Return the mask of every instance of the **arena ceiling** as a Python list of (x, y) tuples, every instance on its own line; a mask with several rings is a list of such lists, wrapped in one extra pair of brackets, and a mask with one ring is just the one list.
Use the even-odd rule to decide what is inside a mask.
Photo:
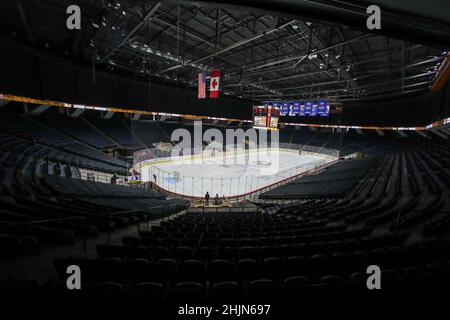
[[(346, 1), (238, 1), (242, 6), (231, 5), (225, 1), (193, 1), (79, 0), (45, 0), (41, 1), (7, 0), (0, 3), (0, 9), (4, 17), (0, 23), (3, 35), (59, 56), (103, 70), (145, 80), (151, 79), (195, 88), (197, 74), (219, 68), (222, 72), (222, 94), (258, 101), (291, 100), (306, 98), (327, 97), (334, 103), (420, 93), (429, 91), (438, 68), (450, 43), (449, 22), (441, 10), (423, 10), (423, 16), (411, 9), (394, 7), (382, 12), (386, 17), (386, 28), (372, 34), (365, 26), (365, 3), (351, 4)], [(79, 32), (66, 29), (66, 7), (78, 3), (82, 12), (82, 28)], [(381, 5), (383, 10), (384, 1), (372, 1)]]

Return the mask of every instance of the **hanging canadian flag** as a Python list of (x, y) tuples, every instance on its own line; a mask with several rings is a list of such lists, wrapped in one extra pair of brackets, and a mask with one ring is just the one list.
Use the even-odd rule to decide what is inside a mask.
[(199, 73), (198, 76), (198, 99), (202, 99), (206, 98), (206, 85), (205, 74), (203, 73)]
[(211, 72), (210, 81), (210, 93), (209, 97), (212, 98), (218, 98), (219, 94), (220, 73), (220, 70), (214, 70)]

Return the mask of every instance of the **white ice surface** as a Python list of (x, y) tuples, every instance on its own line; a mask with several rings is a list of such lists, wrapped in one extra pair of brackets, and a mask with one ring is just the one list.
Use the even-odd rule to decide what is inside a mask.
[[(213, 199), (216, 193), (229, 197), (244, 194), (264, 187), (322, 165), (333, 160), (319, 155), (301, 155), (297, 152), (289, 151), (261, 151), (248, 154), (239, 154), (235, 156), (223, 157), (223, 154), (219, 154), (212, 158), (208, 157), (192, 160), (174, 159), (170, 162), (156, 163), (142, 168), (142, 176), (153, 180), (153, 175), (157, 175), (156, 182), (162, 188), (175, 193), (192, 196), (204, 196), (207, 190)], [(180, 179), (175, 179), (174, 172), (179, 172)]]

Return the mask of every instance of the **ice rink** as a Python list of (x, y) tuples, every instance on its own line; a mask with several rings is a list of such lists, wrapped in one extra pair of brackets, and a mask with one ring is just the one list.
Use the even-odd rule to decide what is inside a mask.
[(144, 181), (151, 180), (164, 189), (179, 194), (191, 196), (203, 196), (208, 191), (213, 198), (216, 193), (228, 197), (242, 195), (323, 165), (334, 160), (334, 158), (315, 154), (300, 155), (298, 151), (290, 150), (271, 151), (251, 151), (247, 153), (220, 153), (213, 156), (174, 157), (152, 162), (142, 167), (141, 172)]

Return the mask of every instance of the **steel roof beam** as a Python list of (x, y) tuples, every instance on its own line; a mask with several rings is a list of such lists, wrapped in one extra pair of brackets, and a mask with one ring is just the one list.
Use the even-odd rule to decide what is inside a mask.
[[(255, 70), (270, 66), (271, 66), (300, 59), (304, 57), (304, 56), (308, 56), (308, 54), (302, 54), (300, 55), (288, 57), (270, 62), (260, 65), (253, 66), (248, 68), (247, 70)], [(349, 43), (361, 40), (370, 37), (374, 36), (372, 35), (363, 35), (332, 45), (322, 49), (317, 50), (312, 53), (317, 54), (318, 54), (329, 50), (335, 48), (345, 45)]]
[[(320, 95), (324, 98), (334, 98), (344, 96), (350, 96), (361, 95), (361, 89), (364, 87), (358, 87), (350, 91), (356, 91), (352, 93), (346, 93), (342, 95), (338, 96), (331, 96), (328, 94), (332, 93), (347, 92), (348, 90), (344, 88), (339, 88), (326, 90), (305, 92), (300, 94), (293, 94), (283, 95), (283, 97), (290, 98), (287, 100), (292, 100), (304, 98), (308, 96), (315, 95)], [(432, 80), (427, 81), (405, 85), (404, 88), (414, 87), (415, 86), (419, 86), (432, 83)], [(279, 97), (274, 98), (273, 96), (268, 96), (262, 95), (258, 98), (265, 98), (262, 100), (268, 100), (273, 101), (280, 100)], [(388, 91), (393, 91), (398, 90), (402, 86), (396, 86), (390, 85)], [(373, 86), (375, 88), (387, 88), (383, 85), (386, 83), (379, 83)], [(363, 95), (366, 95), (370, 92), (362, 92)], [(395, 83), (399, 83), (400, 79), (396, 79)], [(376, 93), (378, 91), (374, 91), (372, 94)], [(287, 99), (280, 99), (283, 100)]]
[[(269, 30), (264, 31), (259, 34), (243, 40), (229, 46), (216, 52), (193, 61), (187, 62), (190, 64), (196, 64), (208, 59), (219, 55), (256, 40), (278, 31), (293, 23), (292, 20), (284, 24), (279, 27)], [(175, 70), (181, 68), (185, 66), (185, 64), (180, 64), (175, 66), (174, 66), (158, 71), (157, 74), (159, 74)]]
[[(260, 81), (252, 81), (253, 84), (272, 83), (272, 82), (285, 81), (303, 77), (316, 75), (321, 74), (325, 72), (325, 70), (321, 70), (319, 71), (315, 71), (308, 73), (297, 74), (289, 76), (279, 78), (275, 79)], [(354, 63), (348, 64), (330, 69), (327, 71), (336, 71), (339, 69), (363, 64), (371, 62), (375, 60), (381, 59), (389, 55), (396, 55), (402, 52), (396, 52), (392, 53), (390, 52), (374, 58), (356, 62)], [(423, 61), (406, 66), (406, 68), (417, 66), (423, 64), (441, 60), (442, 56), (437, 58), (429, 59), (430, 60)], [(412, 50), (416, 48), (421, 47), (421, 45), (417, 45), (408, 48), (407, 50)], [(236, 86), (235, 84), (225, 84), (224, 87), (231, 87)], [(270, 70), (264, 70), (260, 72), (273, 72)], [(243, 83), (239, 85), (246, 85)], [(258, 72), (254, 74), (259, 74)]]
[[(388, 85), (390, 87), (395, 83), (399, 84), (402, 78), (397, 78), (392, 80), (369, 84), (367, 85), (360, 85), (357, 87), (351, 89), (358, 90), (364, 89), (380, 87)], [(335, 89), (330, 89), (312, 92), (306, 92), (302, 94), (283, 94), (283, 96), (288, 97), (302, 96), (306, 95), (315, 94), (326, 94), (332, 92), (349, 91), (345, 88), (337, 88)], [(429, 76), (434, 73), (424, 73), (422, 74), (416, 75), (404, 78), (407, 80), (414, 79), (420, 77)], [(428, 81), (406, 85), (402, 87), (407, 88), (412, 86), (416, 86), (419, 84), (431, 83), (434, 80), (428, 80)], [(313, 87), (319, 85), (332, 84), (332, 82), (320, 84), (305, 86), (301, 89), (307, 89), (305, 88)], [(259, 98), (270, 97), (269, 95), (261, 95), (253, 97)]]
[(104, 61), (109, 59), (119, 48), (123, 45), (150, 20), (152, 16), (158, 9), (161, 5), (163, 3), (159, 2), (158, 2), (148, 11), (140, 22), (126, 35), (118, 45), (109, 51), (107, 55), (103, 58)]

